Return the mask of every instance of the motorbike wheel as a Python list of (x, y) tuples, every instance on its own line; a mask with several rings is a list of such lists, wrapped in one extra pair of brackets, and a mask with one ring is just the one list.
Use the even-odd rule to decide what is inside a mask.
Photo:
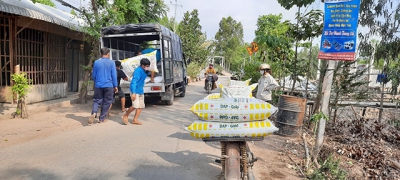
[(239, 144), (235, 142), (228, 142), (226, 145), (226, 154), (227, 158), (225, 161), (225, 179), (228, 180), (239, 180), (241, 179), (240, 164), (241, 156), (240, 158), (240, 153)]
[(209, 82), (207, 84), (207, 93), (210, 94), (212, 89), (212, 84), (213, 83)]

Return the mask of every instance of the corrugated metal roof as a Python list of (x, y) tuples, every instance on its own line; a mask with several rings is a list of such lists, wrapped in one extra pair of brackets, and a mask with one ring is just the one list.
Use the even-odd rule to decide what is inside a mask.
[(81, 31), (80, 24), (83, 24), (83, 20), (78, 18), (71, 14), (42, 4), (36, 3), (31, 2), (31, 0), (0, 0), (0, 11), (23, 16), (29, 17), (35, 19), (42, 20), (48, 22), (66, 27), (74, 30)]

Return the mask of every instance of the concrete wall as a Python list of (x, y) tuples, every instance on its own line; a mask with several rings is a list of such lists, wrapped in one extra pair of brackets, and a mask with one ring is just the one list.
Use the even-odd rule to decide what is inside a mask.
[(32, 86), (30, 92), (28, 93), (28, 97), (26, 101), (28, 103), (32, 103), (50, 100), (62, 98), (65, 98), (67, 95), (67, 83), (54, 83), (56, 84), (52, 84), (36, 85)]
[(0, 102), (6, 102), (11, 103), (12, 101), (12, 94), (11, 87), (9, 86), (0, 86)]

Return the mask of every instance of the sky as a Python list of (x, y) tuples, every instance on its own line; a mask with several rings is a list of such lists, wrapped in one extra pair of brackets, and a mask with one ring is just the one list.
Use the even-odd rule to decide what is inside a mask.
[[(258, 17), (262, 15), (275, 14), (283, 14), (283, 20), (289, 20), (295, 23), (295, 15), (297, 11), (297, 7), (287, 10), (280, 6), (277, 0), (169, 0), (164, 2), (169, 6), (170, 10), (167, 17), (175, 17), (175, 7), (176, 7), (176, 19), (178, 22), (182, 20), (183, 15), (186, 11), (190, 11), (197, 9), (199, 13), (199, 17), (203, 32), (206, 32), (207, 38), (212, 40), (219, 28), (219, 23), (223, 17), (231, 16), (235, 20), (242, 23), (244, 32), (244, 42), (252, 42), (255, 37), (256, 26)], [(308, 8), (308, 10), (315, 9), (319, 9), (323, 10), (323, 4), (319, 0), (315, 0), (317, 1)], [(304, 12), (307, 8), (303, 8), (299, 11)], [(178, 4), (179, 6), (174, 6), (173, 4)]]
[[(283, 14), (283, 20), (289, 20), (295, 23), (295, 14), (297, 11), (296, 7), (289, 10), (284, 9), (278, 4), (277, 0), (203, 0), (164, 0), (164, 2), (169, 8), (168, 17), (174, 17), (176, 12), (176, 19), (178, 22), (182, 20), (184, 13), (188, 11), (190, 12), (195, 9), (197, 9), (199, 13), (200, 24), (202, 27), (202, 31), (206, 33), (208, 39), (213, 39), (219, 28), (219, 22), (225, 17), (231, 16), (235, 20), (242, 23), (244, 32), (244, 42), (252, 42), (255, 37), (256, 24), (259, 16), (270, 14)], [(323, 10), (323, 3), (317, 0), (315, 3), (306, 8), (302, 8), (300, 12), (305, 12), (306, 10), (317, 9)], [(89, 0), (63, 0), (78, 8), (81, 4), (83, 5), (89, 2)], [(70, 11), (68, 7), (67, 9), (55, 0), (56, 7), (65, 11)], [(316, 43), (320, 43), (317, 40)]]

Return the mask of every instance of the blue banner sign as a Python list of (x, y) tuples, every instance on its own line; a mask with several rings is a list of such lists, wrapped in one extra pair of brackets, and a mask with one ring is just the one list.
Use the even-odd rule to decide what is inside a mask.
[(352, 61), (355, 59), (355, 55), (357, 35), (358, 18), (359, 12), (360, 0), (325, 0), (324, 28), (322, 34), (320, 50), (318, 57), (319, 59), (332, 60), (341, 60)]

